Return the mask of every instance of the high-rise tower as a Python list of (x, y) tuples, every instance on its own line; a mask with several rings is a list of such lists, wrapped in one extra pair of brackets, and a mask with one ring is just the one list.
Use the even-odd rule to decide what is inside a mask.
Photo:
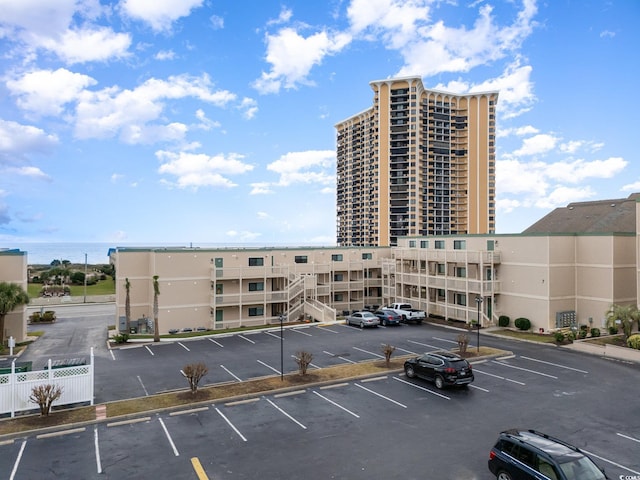
[(425, 88), (420, 77), (405, 77), (369, 82), (374, 92), (373, 106), (337, 124), (337, 244), (341, 246), (395, 246), (399, 236), (486, 234), (495, 232), (495, 112), (498, 96), (496, 91), (459, 95)]

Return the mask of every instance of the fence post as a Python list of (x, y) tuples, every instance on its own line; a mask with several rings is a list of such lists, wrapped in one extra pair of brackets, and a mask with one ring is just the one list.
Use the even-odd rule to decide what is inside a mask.
[(15, 363), (16, 359), (15, 358), (12, 360), (11, 369), (10, 381), (11, 385), (11, 418), (15, 418), (15, 401), (17, 386), (17, 380), (15, 372)]
[(89, 369), (90, 379), (90, 405), (93, 406), (94, 404), (94, 349), (95, 348), (91, 347), (90, 356), (90, 365)]
[(53, 379), (52, 366), (52, 360), (50, 359), (48, 359), (48, 379), (50, 383)]

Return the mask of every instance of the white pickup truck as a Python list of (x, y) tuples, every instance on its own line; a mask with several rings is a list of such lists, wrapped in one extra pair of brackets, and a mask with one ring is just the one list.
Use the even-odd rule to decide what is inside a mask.
[(414, 322), (420, 325), (426, 317), (425, 312), (421, 310), (412, 308), (411, 304), (403, 303), (392, 303), (392, 304), (384, 308), (392, 310), (398, 314), (401, 318), (403, 323)]

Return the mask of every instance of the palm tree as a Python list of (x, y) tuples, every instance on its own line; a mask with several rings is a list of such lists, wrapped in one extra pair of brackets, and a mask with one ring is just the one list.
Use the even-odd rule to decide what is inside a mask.
[(158, 280), (159, 276), (155, 275), (153, 277), (153, 286), (154, 292), (153, 305), (154, 327), (154, 342), (159, 342), (160, 340), (159, 330), (158, 309), (158, 297), (160, 293)]
[(625, 341), (631, 335), (631, 331), (635, 322), (640, 318), (640, 312), (635, 305), (619, 305), (613, 304), (607, 312), (606, 316), (607, 328), (615, 328), (622, 329)]
[(15, 283), (0, 282), (0, 346), (4, 345), (5, 339), (5, 318), (7, 314), (14, 310), (18, 306), (29, 304), (29, 296), (21, 286)]
[(128, 278), (126, 278), (125, 281), (126, 298), (125, 299), (125, 309), (126, 327), (129, 328), (131, 312), (130, 299), (130, 288), (131, 286)]

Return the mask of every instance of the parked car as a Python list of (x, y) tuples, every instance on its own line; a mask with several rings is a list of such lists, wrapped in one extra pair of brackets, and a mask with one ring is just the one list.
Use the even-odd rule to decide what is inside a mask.
[(401, 320), (401, 316), (392, 310), (386, 309), (379, 309), (373, 313), (378, 317), (380, 324), (384, 326), (393, 325), (400, 325)]
[(405, 323), (414, 322), (420, 325), (426, 317), (426, 313), (421, 310), (412, 308), (411, 304), (403, 303), (393, 303), (386, 308), (395, 311), (401, 317), (401, 321)]
[(346, 324), (349, 325), (354, 324), (360, 326), (361, 329), (367, 326), (377, 327), (379, 324), (379, 320), (377, 316), (370, 312), (366, 311), (359, 311), (352, 314), (346, 317)]
[(602, 469), (596, 465), (590, 457), (578, 448), (558, 439), (534, 430), (508, 430), (500, 433), (498, 440), (490, 452), (488, 464), (489, 470), (495, 475), (498, 480), (530, 480), (539, 479), (562, 480), (604, 480), (608, 478)]
[(421, 356), (416, 357), (406, 360), (404, 364), (404, 370), (407, 377), (410, 378), (418, 377), (429, 381), (433, 381), (436, 387), (440, 389), (446, 386), (463, 385), (467, 385), (474, 380), (474, 375), (471, 366), (467, 360), (454, 353), (444, 351), (440, 352), (426, 353)]

